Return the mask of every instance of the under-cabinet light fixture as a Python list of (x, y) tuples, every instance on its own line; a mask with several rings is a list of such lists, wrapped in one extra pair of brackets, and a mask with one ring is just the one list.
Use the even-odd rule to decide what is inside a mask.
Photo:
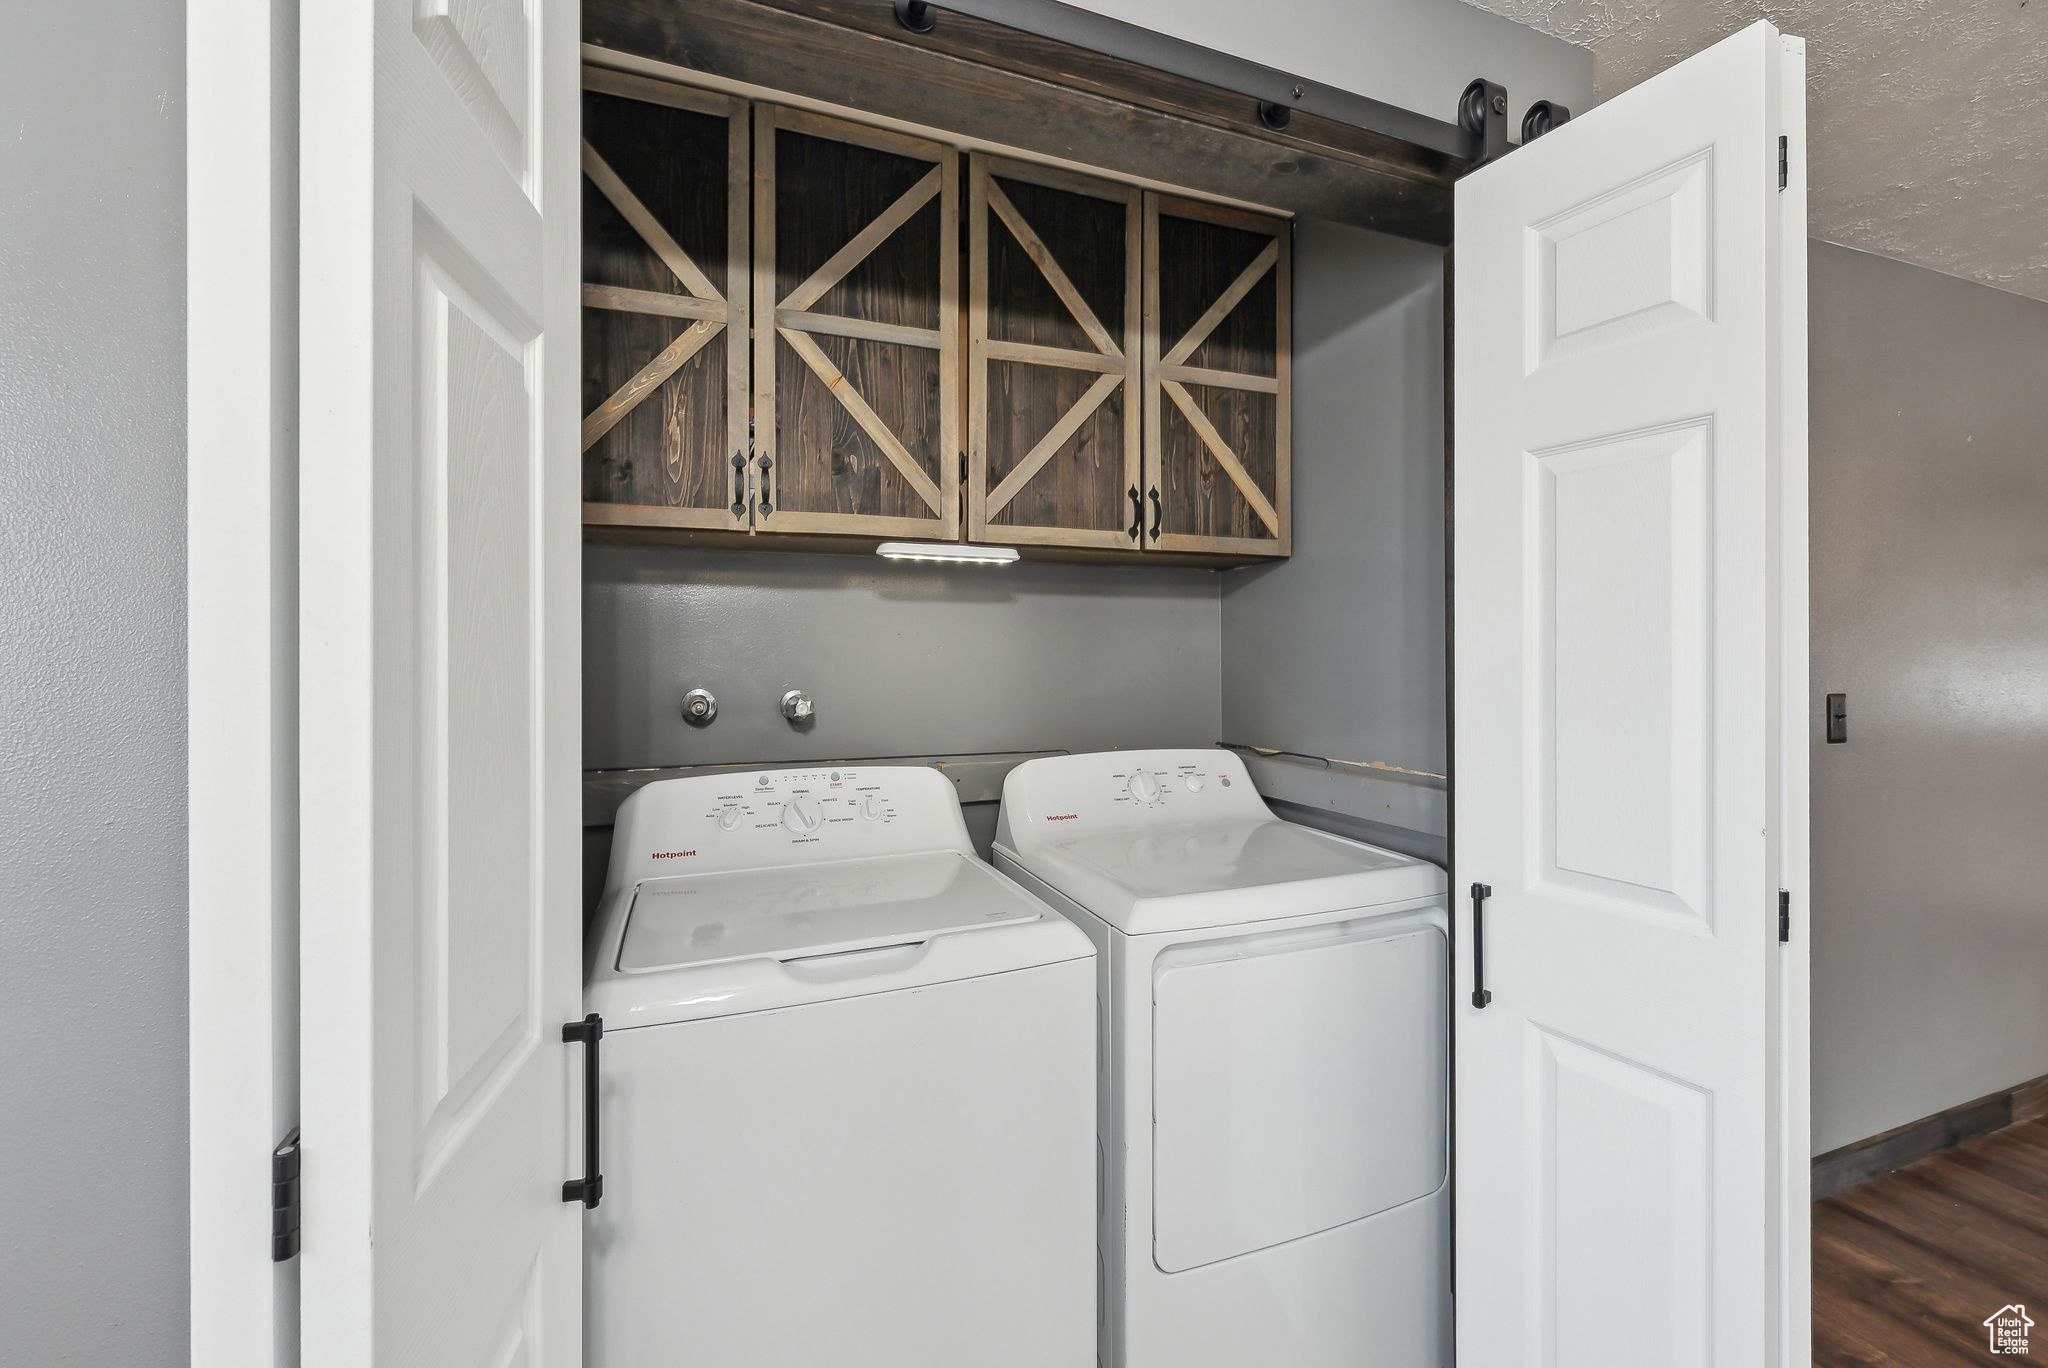
[(1011, 547), (945, 543), (903, 542), (884, 542), (877, 547), (877, 554), (886, 559), (994, 565), (1006, 565), (1020, 560), (1018, 549)]

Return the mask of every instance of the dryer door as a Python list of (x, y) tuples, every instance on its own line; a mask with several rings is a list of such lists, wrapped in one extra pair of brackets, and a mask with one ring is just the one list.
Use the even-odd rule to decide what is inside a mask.
[(1436, 1191), (1446, 1171), (1446, 948), (1439, 929), (1409, 922), (1396, 931), (1382, 918), (1195, 944), (1160, 955), (1154, 971), (1154, 1260), (1164, 1272), (1179, 1272), (1328, 1230)]

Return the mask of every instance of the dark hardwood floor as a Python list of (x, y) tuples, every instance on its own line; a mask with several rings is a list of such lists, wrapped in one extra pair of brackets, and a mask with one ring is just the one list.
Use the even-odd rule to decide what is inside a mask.
[(2027, 1360), (1990, 1356), (1983, 1320), (2012, 1302), (2022, 1304), (2042, 1324), (2033, 1332), (2032, 1353), (2048, 1360), (2048, 1118), (2027, 1121), (1929, 1157), (1818, 1203), (1814, 1213), (1814, 1362), (1817, 1368), (1930, 1368)]

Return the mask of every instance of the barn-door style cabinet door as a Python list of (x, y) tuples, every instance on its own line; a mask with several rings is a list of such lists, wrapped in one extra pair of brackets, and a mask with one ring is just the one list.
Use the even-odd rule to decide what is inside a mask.
[(961, 534), (959, 156), (943, 144), (789, 109), (760, 104), (754, 112), (754, 394), (757, 533), (839, 534), (952, 540)]
[(1283, 556), (1290, 553), (1290, 224), (1284, 220), (1148, 192), (1145, 197), (1145, 550)]
[(1142, 353), (1142, 191), (1070, 172), (974, 154), (969, 161), (969, 539), (1135, 551), (1143, 535), (1139, 370)]
[(599, 526), (745, 531), (749, 527), (748, 404), (749, 279), (748, 102), (646, 78), (590, 69), (582, 97), (583, 238), (582, 423), (584, 523)]

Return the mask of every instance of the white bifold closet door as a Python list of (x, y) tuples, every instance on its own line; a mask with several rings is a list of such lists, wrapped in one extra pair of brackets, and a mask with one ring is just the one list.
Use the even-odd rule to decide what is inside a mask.
[[(1804, 952), (1779, 944), (1780, 889), (1792, 893), (1804, 939), (1805, 668), (1803, 48), (1760, 22), (1472, 174), (1457, 185), (1455, 281), (1455, 749), (1457, 1361), (1481, 1368), (1742, 1368), (1806, 1362)], [(1491, 889), (1475, 915), (1473, 885)]]
[(581, 1361), (581, 1208), (562, 1201), (562, 1184), (582, 1163), (570, 1100), (581, 1075), (561, 1026), (581, 1016), (579, 749), (578, 10), (574, 0), (356, 0), (300, 6), (300, 712), (303, 1162), (302, 1362), (309, 1368), (572, 1368)]

